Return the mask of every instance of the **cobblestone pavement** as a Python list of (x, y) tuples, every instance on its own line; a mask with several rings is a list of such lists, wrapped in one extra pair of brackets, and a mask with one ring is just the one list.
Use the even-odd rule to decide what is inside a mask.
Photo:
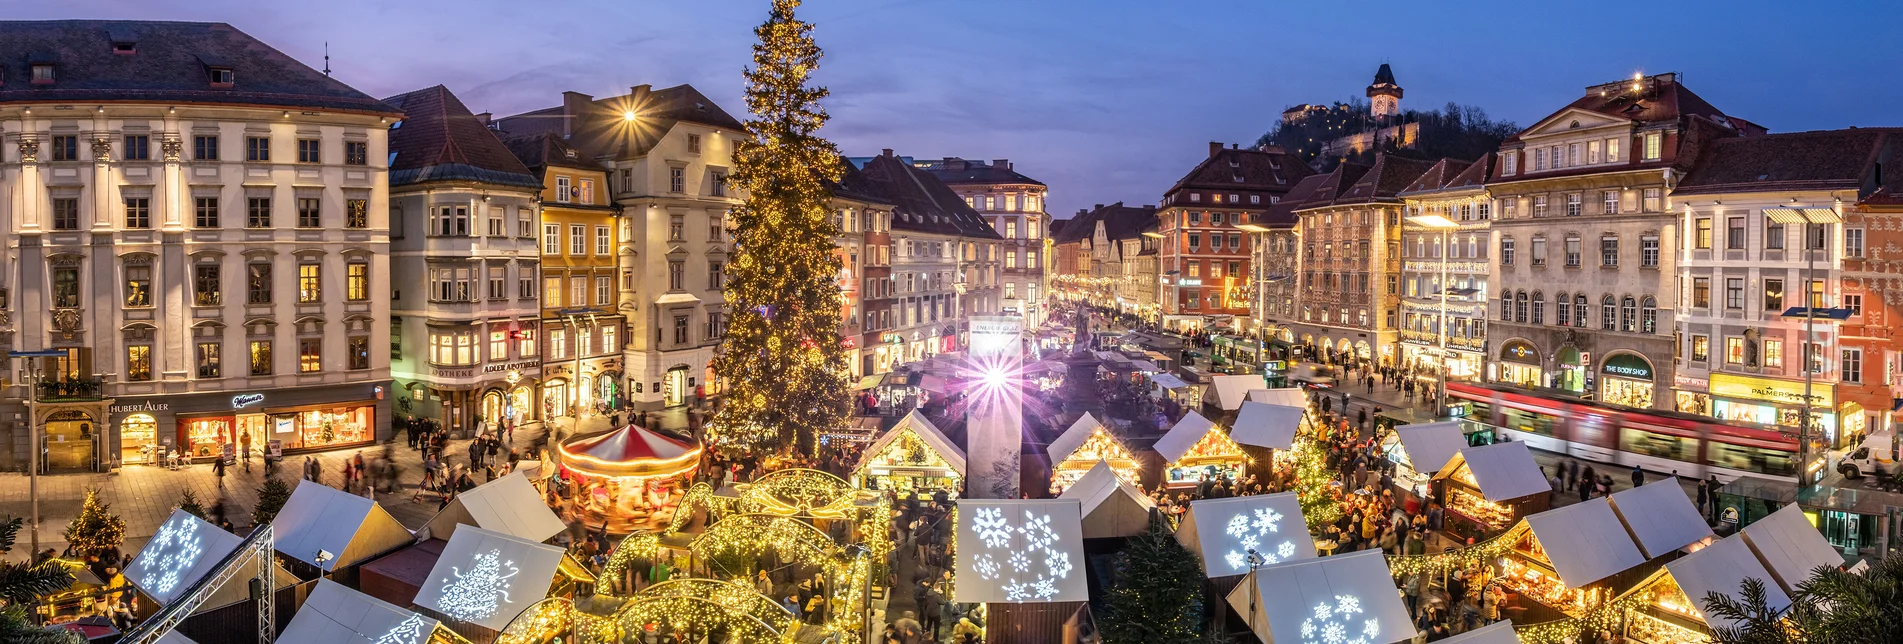
[[(215, 502), (225, 504), (230, 519), (242, 533), (250, 523), (250, 514), (265, 476), (262, 460), (253, 458), (248, 472), (243, 465), (229, 466), (221, 482), (210, 464), (197, 464), (175, 470), (154, 466), (132, 465), (111, 473), (67, 473), (43, 475), (38, 480), (41, 520), (39, 534), (40, 549), (64, 549), (63, 530), (80, 509), (86, 490), (96, 488), (113, 513), (126, 521), (125, 552), (136, 552), (153, 534), (189, 489), (209, 511)], [(421, 451), (408, 448), (400, 437), (391, 450), (400, 468), (399, 484), (390, 494), (377, 493), (377, 501), (404, 525), (414, 529), (424, 524), (439, 508), (436, 502), (417, 503), (410, 500), (422, 477)], [(28, 475), (20, 472), (0, 472), (0, 516), (31, 517)], [(382, 458), (383, 445), (308, 455), (320, 461), (323, 483), (341, 486), (344, 461), (361, 453), (367, 463)], [(524, 459), (534, 458), (530, 450), (545, 433), (541, 422), (517, 428), (513, 444)], [(285, 457), (279, 474), (288, 482), (298, 483), (306, 454)], [(468, 463), (468, 440), (452, 440), (444, 452), (450, 464)], [(661, 426), (682, 429), (688, 425), (684, 408), (661, 412)], [(581, 433), (607, 430), (609, 423), (606, 417), (593, 416), (580, 420)], [(10, 559), (24, 559), (31, 550), (29, 531), (23, 528)], [(564, 417), (551, 422), (558, 437), (576, 434), (574, 419)]]

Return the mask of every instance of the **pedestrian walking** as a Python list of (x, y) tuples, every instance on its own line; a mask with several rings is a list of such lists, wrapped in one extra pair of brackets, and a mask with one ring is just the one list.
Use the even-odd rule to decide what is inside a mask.
[(224, 485), (225, 469), (225, 462), (222, 457), (215, 457), (213, 464), (214, 473), (217, 478), (217, 485), (222, 488)]
[(1632, 470), (1631, 474), (1631, 478), (1634, 488), (1644, 485), (1645, 477), (1643, 471), (1639, 466), (1635, 465)]
[(1568, 460), (1563, 466), (1563, 471), (1561, 477), (1565, 483), (1565, 491), (1571, 491), (1576, 484), (1579, 471), (1579, 465), (1577, 460)]
[(1706, 481), (1700, 480), (1697, 487), (1696, 498), (1695, 496), (1696, 505), (1701, 516), (1705, 516), (1705, 509), (1709, 499), (1709, 488)]

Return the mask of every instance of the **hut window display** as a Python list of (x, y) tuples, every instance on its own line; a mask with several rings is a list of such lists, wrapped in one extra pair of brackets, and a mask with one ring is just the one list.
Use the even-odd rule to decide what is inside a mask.
[(1167, 471), (1167, 486), (1186, 486), (1195, 485), (1203, 481), (1236, 481), (1242, 478), (1247, 459), (1240, 447), (1224, 432), (1219, 429), (1211, 429), (1182, 456), (1169, 464)]
[(1507, 556), (1500, 560), (1501, 574), (1498, 579), (1510, 589), (1573, 616), (1583, 615), (1609, 598), (1604, 588), (1597, 587), (1568, 589), (1550, 562), (1536, 535), (1530, 530), (1520, 529), (1517, 538), (1509, 534), (1512, 545)]
[(1462, 485), (1448, 487), (1447, 502), (1448, 508), (1465, 516), (1493, 527), (1501, 527), (1514, 519), (1511, 507), (1486, 500), (1478, 490), (1478, 483), (1471, 469), (1463, 467), (1452, 475), (1451, 479)]
[(913, 433), (906, 431), (871, 458), (866, 476), (870, 488), (906, 490), (927, 489), (956, 491), (960, 477), (950, 469), (949, 463)]
[(1054, 467), (1052, 493), (1059, 493), (1080, 478), (1099, 460), (1107, 461), (1120, 478), (1134, 483), (1137, 479), (1138, 464), (1127, 448), (1100, 426), (1094, 430), (1081, 446)]

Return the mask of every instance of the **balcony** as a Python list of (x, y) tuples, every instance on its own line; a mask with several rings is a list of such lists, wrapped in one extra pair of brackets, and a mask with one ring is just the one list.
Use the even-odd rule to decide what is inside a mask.
[(38, 401), (43, 402), (77, 402), (102, 400), (101, 380), (92, 378), (53, 379), (49, 378), (38, 383)]

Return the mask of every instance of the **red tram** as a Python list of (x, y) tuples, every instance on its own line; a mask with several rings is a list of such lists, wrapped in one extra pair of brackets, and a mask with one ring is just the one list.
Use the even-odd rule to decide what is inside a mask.
[(1454, 382), (1448, 385), (1449, 404), (1467, 406), (1467, 417), (1509, 430), (1513, 440), (1524, 441), (1529, 447), (1588, 460), (1700, 478), (1714, 475), (1726, 482), (1742, 476), (1796, 479), (1798, 440), (1773, 429), (1742, 427), (1695, 415), (1671, 411), (1631, 408), (1549, 392), (1499, 385)]

